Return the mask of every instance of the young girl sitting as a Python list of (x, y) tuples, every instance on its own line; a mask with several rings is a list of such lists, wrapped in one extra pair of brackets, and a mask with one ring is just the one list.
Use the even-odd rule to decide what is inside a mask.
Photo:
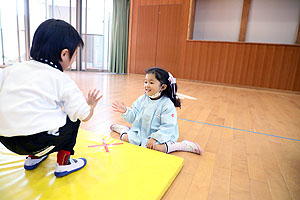
[(54, 174), (58, 177), (62, 177), (83, 168), (86, 164), (86, 159), (82, 158), (76, 159), (70, 159), (70, 155), (74, 154), (74, 149), (79, 126), (81, 121), (87, 121), (92, 117), (94, 109), (102, 96), (98, 97), (99, 91), (97, 90), (90, 91), (86, 100), (74, 81), (62, 72), (71, 66), (77, 53), (79, 47), (84, 45), (80, 36), (76, 30), (69, 24), (61, 20), (50, 19), (42, 23), (37, 29), (34, 35), (30, 53), (32, 60), (6, 67), (0, 74), (0, 142), (10, 150), (21, 155), (28, 155), (23, 166), (27, 170), (33, 170), (53, 152), (57, 152), (57, 164)]
[(141, 96), (132, 104), (132, 108), (126, 107), (123, 102), (113, 102), (113, 111), (120, 112), (124, 120), (132, 124), (132, 128), (118, 124), (111, 125), (111, 130), (120, 133), (120, 139), (127, 142), (163, 152), (168, 153), (176, 151), (186, 151), (201, 154), (202, 150), (198, 144), (184, 139), (182, 142), (177, 142), (179, 135), (178, 128), (176, 107), (181, 107), (180, 99), (176, 96), (177, 88), (176, 79), (169, 73), (163, 69), (155, 67), (147, 70), (146, 73), (144, 86), (145, 88), (145, 94)]

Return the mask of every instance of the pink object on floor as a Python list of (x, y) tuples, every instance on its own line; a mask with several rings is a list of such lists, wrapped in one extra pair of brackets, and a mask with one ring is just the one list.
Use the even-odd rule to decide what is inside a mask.
[(104, 147), (107, 153), (108, 152), (109, 152), (108, 146), (111, 145), (119, 145), (124, 143), (117, 143), (107, 144), (105, 141), (105, 139), (102, 139), (103, 145), (97, 145), (87, 146), (89, 147), (93, 147), (104, 146)]

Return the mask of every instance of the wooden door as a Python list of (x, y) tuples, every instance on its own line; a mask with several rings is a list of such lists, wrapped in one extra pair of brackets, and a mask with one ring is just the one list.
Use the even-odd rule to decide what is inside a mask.
[(182, 4), (175, 4), (173, 5), (161, 5), (159, 11), (158, 31), (157, 38), (156, 61), (156, 66), (161, 67), (174, 74), (175, 74), (178, 67), (179, 49), (180, 40), (179, 39), (181, 32), (180, 28), (181, 20)]
[(155, 65), (156, 55), (157, 32), (159, 6), (139, 6), (138, 13), (137, 28), (136, 51), (135, 73), (141, 74), (145, 74), (145, 69)]

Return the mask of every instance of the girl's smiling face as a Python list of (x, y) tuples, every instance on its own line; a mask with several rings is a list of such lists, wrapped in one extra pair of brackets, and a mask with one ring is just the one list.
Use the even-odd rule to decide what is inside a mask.
[(146, 74), (145, 79), (144, 85), (145, 91), (148, 96), (151, 96), (159, 92), (160, 91), (162, 91), (161, 83), (157, 80), (154, 74), (150, 73), (148, 74)]

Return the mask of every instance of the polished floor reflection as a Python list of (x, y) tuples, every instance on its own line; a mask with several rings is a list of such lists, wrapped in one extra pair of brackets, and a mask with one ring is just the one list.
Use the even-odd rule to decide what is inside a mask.
[[(300, 96), (296, 94), (265, 90), (261, 90), (206, 84), (182, 80), (178, 80), (179, 93), (196, 99), (183, 98), (182, 108), (178, 110), (178, 120), (180, 135), (179, 140), (186, 139), (198, 142), (204, 150), (203, 156), (199, 156), (184, 152), (175, 152), (174, 155), (184, 158), (184, 166), (180, 173), (165, 195), (163, 199), (298, 199), (300, 192)], [(123, 101), (130, 106), (136, 98), (143, 93), (144, 75), (121, 75), (81, 72), (67, 72), (76, 82), (86, 95), (89, 88), (97, 88), (101, 90), (103, 98), (96, 109), (94, 117), (88, 123), (82, 123), (82, 128), (118, 138), (117, 134), (110, 131), (109, 126), (116, 122), (126, 124), (118, 113), (112, 111), (111, 104), (114, 100)]]

